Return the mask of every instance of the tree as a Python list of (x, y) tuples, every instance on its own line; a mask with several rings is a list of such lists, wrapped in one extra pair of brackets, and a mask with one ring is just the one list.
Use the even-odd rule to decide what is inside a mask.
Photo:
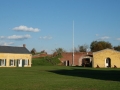
[[(75, 47), (74, 48), (74, 52), (79, 52), (79, 49)], [(70, 51), (73, 52), (73, 50)]]
[(74, 52), (87, 52), (88, 47), (89, 46), (85, 44), (83, 45), (77, 47), (79, 48), (74, 48)]
[(48, 53), (44, 50), (43, 50), (39, 53), (43, 53), (47, 54)]
[(120, 45), (112, 47), (114, 48), (114, 50), (120, 51)]
[(112, 48), (112, 47), (111, 43), (103, 41), (93, 41), (90, 46), (91, 51), (93, 52), (101, 50), (108, 48)]
[(31, 51), (32, 54), (36, 54), (36, 49), (34, 47)]
[(54, 50), (53, 55), (53, 56), (57, 56), (61, 57), (62, 54), (60, 53), (67, 52), (62, 48), (58, 48)]
[(57, 48), (56, 50), (55, 48), (55, 53), (60, 54), (63, 52), (64, 52), (66, 51), (62, 48)]
[(88, 47), (89, 46), (85, 44), (81, 46), (77, 46), (79, 47), (79, 52), (87, 52)]

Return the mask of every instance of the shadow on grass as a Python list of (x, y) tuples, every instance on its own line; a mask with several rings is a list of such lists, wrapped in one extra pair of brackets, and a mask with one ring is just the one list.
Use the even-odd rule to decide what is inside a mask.
[(103, 70), (105, 69), (84, 69), (80, 68), (82, 69), (76, 69), (68, 70), (62, 69), (64, 70), (53, 70), (48, 72), (50, 72), (62, 75), (71, 76), (80, 77), (89, 78), (102, 80), (115, 81), (120, 81), (120, 70), (116, 69), (115, 70), (111, 69), (106, 70), (108, 69)]

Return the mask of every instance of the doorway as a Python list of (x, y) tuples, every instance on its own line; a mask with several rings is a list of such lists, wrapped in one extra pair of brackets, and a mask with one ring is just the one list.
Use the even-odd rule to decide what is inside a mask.
[(69, 60), (65, 60), (67, 61), (64, 61), (64, 65), (67, 66), (69, 66)]
[(106, 58), (105, 63), (105, 67), (111, 67), (111, 59), (110, 58)]
[(92, 63), (91, 58), (83, 58), (82, 61), (82, 66), (85, 67), (92, 67)]

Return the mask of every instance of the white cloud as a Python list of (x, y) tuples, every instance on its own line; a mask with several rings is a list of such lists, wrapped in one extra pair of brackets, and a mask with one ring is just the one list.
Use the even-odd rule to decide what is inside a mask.
[(99, 36), (99, 34), (96, 34), (96, 36)]
[(21, 40), (31, 38), (31, 36), (29, 35), (11, 35), (13, 36), (8, 36), (7, 39), (16, 40)]
[(120, 38), (115, 39), (119, 41), (120, 41)]
[(99, 39), (106, 40), (104, 39), (109, 39), (111, 37), (106, 36), (104, 36)]
[(6, 36), (0, 36), (0, 39), (4, 39), (15, 40), (21, 40), (31, 38), (31, 36), (27, 34), (28, 35), (18, 35)]
[(5, 36), (0, 36), (0, 39), (5, 39)]
[(42, 36), (44, 37), (40, 37), (40, 39), (52, 39), (52, 37), (50, 36)]
[(9, 46), (14, 44), (14, 42), (0, 42), (0, 45), (5, 46)]
[(13, 29), (13, 30), (17, 31), (21, 31), (34, 32), (39, 32), (40, 30), (41, 29), (29, 27), (22, 25), (14, 28)]

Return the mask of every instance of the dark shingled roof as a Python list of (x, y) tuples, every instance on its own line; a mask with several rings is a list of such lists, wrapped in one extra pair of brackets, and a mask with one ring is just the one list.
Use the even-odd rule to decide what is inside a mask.
[(13, 53), (26, 54), (30, 54), (30, 52), (24, 47), (19, 47), (7, 46), (0, 46), (0, 53)]

